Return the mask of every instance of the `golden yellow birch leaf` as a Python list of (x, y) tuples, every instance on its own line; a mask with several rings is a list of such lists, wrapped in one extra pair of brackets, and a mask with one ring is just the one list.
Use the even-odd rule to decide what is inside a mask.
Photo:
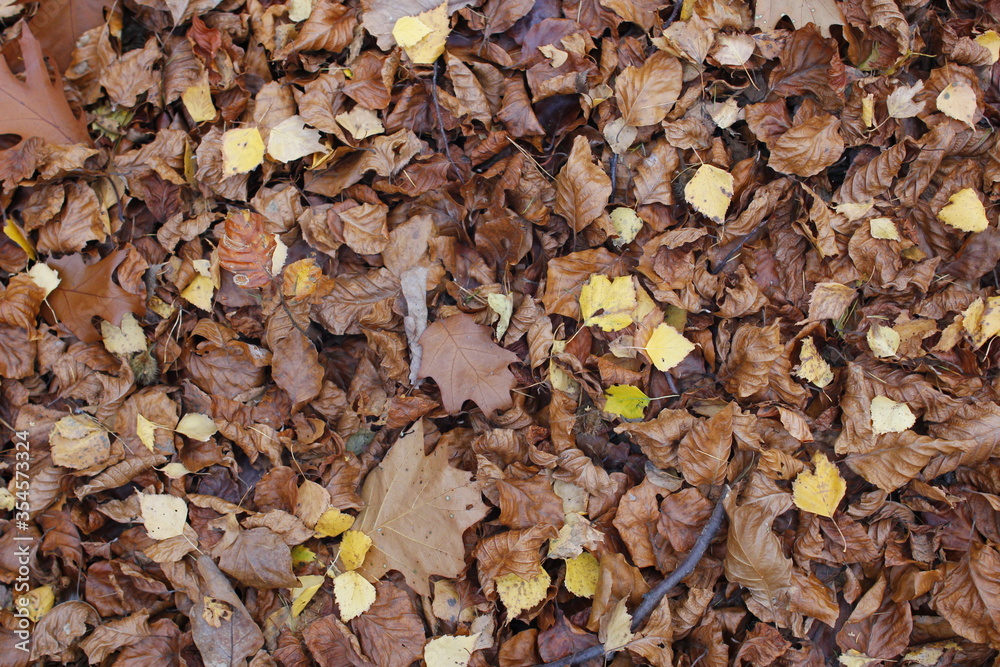
[(966, 332), (970, 335), (974, 348), (978, 349), (990, 338), (1000, 333), (1000, 297), (989, 297), (985, 302), (980, 296), (962, 313), (963, 319), (963, 326)]
[(596, 325), (607, 332), (620, 330), (633, 323), (632, 314), (637, 305), (635, 290), (631, 276), (621, 276), (612, 281), (602, 274), (596, 274), (581, 288), (580, 301), (581, 314), (584, 318), (583, 325), (588, 326)]
[(895, 355), (901, 342), (901, 337), (893, 328), (880, 325), (875, 325), (869, 329), (866, 337), (869, 347), (874, 355), (879, 358), (891, 357)]
[(846, 493), (846, 482), (841, 476), (836, 466), (827, 459), (826, 455), (818, 451), (813, 457), (814, 471), (804, 470), (798, 474), (793, 483), (793, 501), (797, 507), (805, 511), (831, 518)]
[(181, 297), (196, 307), (208, 312), (212, 310), (212, 302), (215, 290), (212, 279), (208, 277), (200, 275), (196, 275), (180, 294)]
[(187, 504), (184, 499), (167, 494), (140, 494), (140, 513), (143, 518), (147, 533), (154, 539), (161, 540), (179, 536), (183, 534), (188, 512)]
[(56, 271), (45, 264), (41, 263), (37, 263), (26, 272), (37, 285), (46, 291), (46, 297), (60, 285), (61, 279)]
[(946, 115), (957, 120), (964, 122), (971, 126), (977, 111), (977, 101), (975, 91), (967, 84), (963, 82), (955, 82), (946, 86), (936, 98), (937, 109)]
[(120, 328), (106, 321), (101, 321), (101, 328), (104, 347), (108, 352), (122, 357), (139, 352), (145, 352), (147, 348), (147, 340), (144, 332), (132, 313), (127, 312), (122, 316)]
[(618, 207), (611, 212), (610, 218), (618, 237), (613, 240), (613, 244), (619, 248), (626, 244), (631, 243), (642, 228), (643, 222), (634, 209), (626, 207)]
[(606, 402), (604, 410), (610, 413), (618, 415), (627, 419), (643, 419), (644, 411), (652, 399), (646, 395), (638, 387), (627, 385), (613, 385), (605, 391)]
[(372, 540), (369, 536), (362, 532), (357, 530), (347, 530), (343, 536), (340, 549), (340, 559), (345, 569), (350, 570), (354, 570), (360, 567), (364, 562), (366, 556), (372, 544)]
[(541, 567), (539, 573), (530, 580), (525, 580), (513, 573), (503, 575), (497, 578), (495, 582), (497, 591), (508, 612), (508, 619), (513, 619), (523, 611), (533, 608), (545, 599), (551, 579), (545, 569)]
[(155, 433), (156, 425), (141, 414), (137, 412), (136, 419), (136, 433), (142, 443), (152, 453), (155, 448)]
[(870, 413), (873, 433), (877, 435), (902, 432), (913, 426), (915, 422), (915, 416), (905, 403), (899, 403), (883, 396), (876, 396), (871, 400)]
[(321, 587), (325, 580), (325, 576), (321, 575), (305, 575), (298, 578), (300, 587), (292, 588), (290, 592), (293, 599), (292, 608), (292, 617), (298, 617)]
[(869, 221), (871, 237), (876, 239), (893, 240), (897, 241), (901, 240), (898, 230), (894, 222), (890, 218), (882, 217), (877, 218), (873, 218)]
[(263, 162), (265, 149), (263, 140), (257, 128), (243, 128), (229, 130), (222, 135), (223, 176), (227, 177), (252, 171)]
[(214, 120), (217, 114), (217, 110), (212, 99), (208, 78), (206, 73), (201, 80), (185, 89), (181, 96), (183, 104), (195, 123), (209, 122)]
[(447, 38), (450, 31), (450, 17), (447, 0), (440, 5), (416, 16), (406, 16), (397, 20), (392, 31), (393, 36), (412, 61), (417, 64), (432, 64), (443, 54)]
[(592, 598), (596, 592), (600, 567), (599, 562), (591, 553), (584, 551), (579, 555), (566, 561), (566, 574), (564, 585), (569, 592), (579, 597)]
[(1000, 35), (993, 30), (989, 30), (975, 38), (976, 42), (990, 51), (991, 55), (991, 64), (995, 64), (1000, 58)]
[(318, 152), (326, 152), (327, 148), (319, 141), (321, 135), (319, 130), (306, 127), (304, 119), (297, 115), (293, 115), (272, 128), (268, 137), (267, 152), (270, 157), (279, 162), (288, 163)]
[(35, 249), (31, 241), (24, 234), (18, 225), (11, 218), (7, 218), (3, 230), (6, 236), (22, 248), (31, 260), (37, 260), (37, 255)]
[(665, 323), (661, 323), (654, 330), (646, 344), (645, 351), (657, 369), (661, 371), (667, 371), (678, 365), (696, 347), (673, 327)]
[(334, 579), (334, 595), (340, 611), (341, 619), (345, 623), (367, 611), (372, 605), (376, 598), (376, 588), (358, 573), (352, 570), (337, 575)]
[(487, 296), (487, 300), (490, 307), (499, 317), (496, 326), (496, 334), (498, 342), (502, 339), (509, 326), (513, 311), (513, 303), (512, 296), (508, 294), (491, 293)]
[(819, 354), (812, 337), (802, 338), (799, 358), (801, 363), (794, 374), (820, 388), (825, 387), (833, 381), (833, 372), (827, 361)]
[(52, 587), (48, 585), (43, 585), (32, 590), (27, 593), (27, 605), (25, 605), (25, 612), (30, 620), (37, 623), (43, 616), (51, 610), (54, 604), (54, 592)]
[(384, 133), (384, 128), (376, 112), (357, 105), (349, 112), (344, 112), (337, 115), (334, 119), (357, 140)]
[(718, 224), (722, 224), (734, 193), (734, 180), (732, 175), (712, 165), (702, 164), (684, 188), (685, 199), (694, 209)]
[(626, 608), (627, 598), (623, 598), (613, 607), (610, 613), (602, 621), (599, 633), (599, 639), (605, 644), (605, 650), (610, 652), (620, 650), (633, 640), (634, 636), (630, 629), (632, 618)]
[(338, 508), (329, 508), (319, 518), (314, 529), (317, 537), (335, 537), (340, 535), (349, 529), (354, 523), (355, 517), (341, 512)]
[(975, 190), (971, 188), (966, 188), (950, 196), (948, 203), (938, 212), (937, 217), (943, 222), (962, 231), (980, 232), (986, 229), (989, 224), (984, 207)]
[(194, 440), (201, 441), (206, 441), (218, 431), (218, 429), (213, 419), (206, 415), (199, 413), (187, 413), (181, 419), (174, 430)]
[(480, 633), (476, 633), (468, 636), (456, 636), (450, 635), (434, 638), (425, 645), (423, 654), (426, 667), (467, 667)]

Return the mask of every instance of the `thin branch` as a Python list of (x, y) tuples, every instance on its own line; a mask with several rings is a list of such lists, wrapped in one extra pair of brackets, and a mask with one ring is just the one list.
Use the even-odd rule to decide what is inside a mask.
[[(638, 630), (669, 591), (694, 570), (719, 530), (725, 516), (723, 503), (731, 488), (725, 485), (709, 520), (703, 529), (688, 556), (678, 568), (651, 590), (644, 595), (641, 603), (634, 613), (631, 628), (634, 633)], [(540, 667), (568, 667), (607, 654), (602, 643), (553, 662), (546, 663)]]

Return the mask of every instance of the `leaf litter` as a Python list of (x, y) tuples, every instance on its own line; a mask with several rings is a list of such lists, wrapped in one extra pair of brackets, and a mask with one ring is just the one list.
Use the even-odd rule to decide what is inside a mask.
[(5, 62), (0, 64), (0, 185), (5, 214), (0, 244), (0, 424), (4, 445), (3, 541), (34, 540), (24, 589), (15, 558), (0, 559), (0, 634), (8, 664), (409, 666), (524, 665), (589, 661), (655, 665), (992, 664), (1000, 647), (1000, 533), (1000, 435), (998, 234), (998, 10), (995, 2), (905, 0), (740, 0), (560, 2), (101, 0), (0, 4)]

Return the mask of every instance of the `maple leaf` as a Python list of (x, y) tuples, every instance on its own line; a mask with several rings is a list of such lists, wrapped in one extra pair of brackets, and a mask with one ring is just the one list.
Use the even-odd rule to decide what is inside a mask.
[(63, 92), (61, 77), (57, 72), (54, 83), (49, 77), (38, 40), (34, 37), (26, 24), (22, 23), (20, 43), (25, 69), (25, 81), (21, 81), (14, 76), (5, 60), (0, 60), (0, 133), (15, 134), (23, 138), (40, 137), (53, 144), (72, 144), (90, 141), (85, 122), (73, 113)]
[(439, 445), (429, 457), (424, 455), (423, 425), (419, 420), (411, 431), (395, 443), (380, 465), (368, 475), (361, 493), (366, 506), (356, 519), (355, 528), (372, 538), (372, 545), (359, 572), (373, 580), (381, 578), (390, 568), (399, 571), (414, 590), (423, 595), (430, 595), (428, 577), (434, 573), (448, 578), (458, 576), (465, 568), (465, 547), (461, 536), (467, 528), (482, 519), (489, 510), (481, 501), (478, 485), (472, 482), (470, 473), (453, 468), (448, 464), (449, 454), (447, 446)]
[(141, 297), (126, 291), (113, 281), (112, 275), (129, 253), (124, 249), (118, 249), (95, 264), (86, 265), (81, 254), (68, 255), (58, 259), (51, 259), (46, 263), (60, 272), (61, 284), (50, 294), (47, 302), (56, 319), (65, 325), (81, 342), (97, 342), (103, 337), (90, 321), (95, 315), (116, 326), (121, 326), (123, 315), (128, 311), (140, 317), (145, 316), (145, 307)]
[(431, 377), (436, 381), (441, 392), (443, 406), (450, 413), (459, 413), (465, 400), (473, 400), (486, 415), (512, 406), (510, 391), (515, 385), (515, 378), (506, 366), (518, 360), (517, 355), (492, 342), (490, 328), (476, 324), (472, 315), (458, 314), (430, 324), (419, 339), (423, 352), (418, 378)]
[(835, 0), (757, 0), (754, 17), (755, 21), (755, 26), (765, 31), (771, 30), (775, 27), (782, 16), (787, 16), (798, 29), (811, 22), (818, 26), (823, 36), (830, 37), (830, 25), (844, 25), (843, 16)]

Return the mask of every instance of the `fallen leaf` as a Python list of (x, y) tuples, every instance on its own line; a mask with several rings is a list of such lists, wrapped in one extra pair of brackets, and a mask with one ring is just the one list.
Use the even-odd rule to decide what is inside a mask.
[(656, 51), (646, 59), (641, 67), (627, 66), (618, 77), (615, 84), (615, 94), (622, 113), (622, 119), (625, 125), (636, 127), (654, 125), (663, 120), (678, 98), (682, 85), (682, 69), (679, 61), (663, 51)]
[(866, 336), (869, 347), (874, 355), (880, 358), (891, 357), (895, 355), (899, 347), (901, 340), (900, 335), (893, 328), (879, 325), (875, 325), (870, 328)]
[(398, 19), (392, 30), (392, 35), (413, 62), (417, 64), (432, 64), (443, 54), (446, 40), (450, 31), (450, 15), (447, 0), (432, 9), (413, 16), (405, 16)]
[(70, 415), (57, 421), (49, 437), (52, 460), (56, 465), (79, 470), (86, 469), (107, 462), (111, 454), (111, 444), (108, 431), (88, 415)]
[(963, 82), (955, 82), (946, 86), (939, 94), (936, 99), (936, 105), (939, 111), (950, 117), (963, 122), (971, 126), (978, 110), (978, 105), (975, 91), (968, 85)]
[(356, 530), (347, 530), (343, 535), (340, 548), (340, 560), (346, 570), (354, 570), (361, 567), (372, 544), (372, 539), (362, 531)]
[(100, 322), (104, 347), (108, 352), (122, 357), (139, 352), (145, 352), (148, 346), (146, 335), (131, 312), (125, 312), (122, 317), (120, 327), (104, 321)]
[(915, 422), (915, 416), (905, 403), (898, 403), (884, 396), (876, 396), (871, 400), (870, 415), (873, 432), (877, 435), (889, 433), (899, 433), (913, 426)]
[(229, 177), (250, 172), (257, 168), (264, 161), (265, 147), (259, 130), (254, 127), (249, 128), (227, 130), (222, 137), (222, 155), (223, 161), (222, 172), (225, 177)]
[(588, 552), (583, 552), (578, 556), (566, 560), (566, 574), (564, 584), (567, 590), (578, 597), (593, 598), (597, 588), (600, 565), (597, 559)]
[(795, 374), (821, 388), (825, 387), (833, 381), (833, 373), (829, 364), (819, 353), (811, 336), (802, 340), (799, 357), (800, 364)]
[(653, 331), (645, 346), (645, 351), (657, 369), (665, 372), (673, 368), (686, 358), (688, 354), (695, 349), (694, 345), (669, 324), (660, 323)]
[(479, 637), (479, 633), (465, 636), (454, 636), (450, 635), (434, 638), (425, 645), (423, 654), (426, 667), (467, 667)]
[(217, 425), (213, 419), (206, 415), (198, 413), (188, 413), (182, 416), (175, 429), (175, 431), (194, 440), (201, 441), (206, 441), (218, 431)]
[(634, 209), (623, 207), (618, 207), (611, 212), (610, 218), (618, 237), (613, 240), (613, 244), (618, 248), (632, 242), (640, 230), (642, 229), (643, 223), (636, 213)]
[(604, 410), (610, 413), (618, 415), (627, 419), (642, 419), (646, 408), (652, 400), (636, 386), (627, 385), (614, 385), (608, 388), (605, 392), (606, 401)]
[(292, 601), (291, 613), (293, 617), (298, 617), (308, 605), (325, 582), (325, 576), (321, 575), (303, 575), (298, 578), (299, 586), (291, 589), (290, 594)]
[[(303, 119), (299, 116), (293, 115), (272, 128), (268, 136), (267, 153), (270, 157), (284, 164), (318, 152), (326, 152), (327, 148), (319, 141), (321, 135), (318, 130), (307, 128)], [(225, 136), (223, 147), (225, 156)]]
[(361, 615), (369, 610), (376, 600), (376, 588), (357, 572), (352, 570), (342, 573), (334, 578), (334, 593), (340, 612), (341, 620), (346, 622)]
[(496, 590), (507, 610), (508, 618), (512, 619), (542, 602), (546, 597), (551, 578), (543, 568), (539, 568), (539, 573), (528, 581), (513, 573), (500, 576), (496, 580)]
[(844, 25), (844, 20), (839, 7), (835, 0), (758, 0), (754, 17), (754, 25), (764, 31), (772, 31), (783, 16), (787, 16), (798, 29), (811, 22), (818, 26), (823, 36), (830, 37), (830, 25)]
[(832, 518), (839, 504), (846, 492), (846, 482), (841, 476), (836, 466), (828, 460), (822, 452), (818, 452), (813, 456), (814, 471), (804, 470), (797, 475), (793, 483), (793, 500), (796, 506), (805, 511)]
[(575, 231), (580, 232), (603, 213), (611, 194), (611, 180), (602, 168), (592, 162), (592, 154), (588, 140), (579, 134), (574, 140), (571, 152), (565, 165), (559, 173), (556, 180), (556, 199), (554, 212), (564, 217)]
[(630, 276), (624, 276), (610, 280), (606, 275), (596, 274), (582, 287), (580, 295), (580, 307), (583, 318), (582, 326), (598, 326), (605, 331), (618, 331), (633, 323), (632, 314), (636, 307), (636, 291)]
[(938, 212), (937, 217), (943, 222), (961, 231), (976, 232), (982, 232), (990, 225), (986, 215), (985, 209), (976, 191), (971, 188), (966, 188), (957, 192), (950, 197), (947, 204)]
[(140, 494), (139, 503), (146, 531), (152, 539), (163, 540), (183, 535), (188, 513), (187, 504), (184, 499), (168, 494)]
[(697, 211), (718, 224), (722, 224), (734, 193), (733, 188), (734, 180), (732, 175), (712, 165), (702, 164), (684, 187), (685, 200)]

